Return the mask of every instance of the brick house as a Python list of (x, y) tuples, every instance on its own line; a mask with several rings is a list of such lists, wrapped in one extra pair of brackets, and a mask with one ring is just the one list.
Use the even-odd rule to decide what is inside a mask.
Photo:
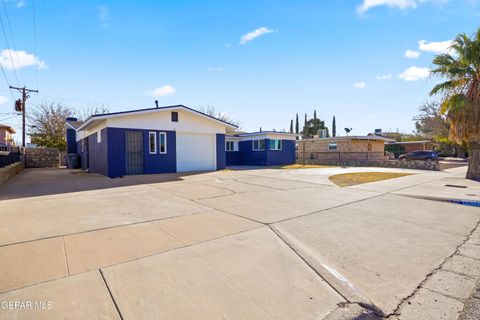
[(9, 146), (13, 146), (14, 143), (13, 138), (13, 134), (15, 134), (15, 130), (11, 127), (7, 125), (0, 124), (0, 146), (4, 146), (2, 147)]
[(388, 156), (385, 155), (384, 147), (385, 143), (393, 141), (394, 140), (379, 136), (345, 136), (343, 137), (317, 138), (301, 140), (297, 141), (297, 159), (312, 159), (330, 161), (334, 161), (339, 160), (343, 161), (348, 160), (364, 160), (369, 161), (388, 160)]
[(433, 150), (435, 149), (435, 145), (432, 141), (426, 140), (424, 141), (413, 141), (397, 142), (395, 141), (389, 142), (388, 141), (386, 145), (397, 146), (399, 146), (403, 148), (403, 152), (405, 153), (409, 153), (415, 151)]

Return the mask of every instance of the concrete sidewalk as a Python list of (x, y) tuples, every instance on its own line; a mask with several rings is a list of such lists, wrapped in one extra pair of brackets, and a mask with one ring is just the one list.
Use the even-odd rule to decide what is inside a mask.
[[(361, 314), (366, 318), (411, 319), (457, 319), (468, 301), (480, 276), (480, 209), (431, 199), (477, 199), (480, 184), (461, 179), (462, 169), (453, 169), (446, 172), (414, 172), (414, 175), (341, 189), (328, 181), (329, 175), (346, 172), (341, 167), (291, 170), (266, 169), (215, 172), (187, 175), (138, 176), (114, 179), (59, 170), (31, 170), (0, 187), (0, 237), (0, 319), (49, 319), (66, 317), (73, 319), (98, 318), (117, 319), (351, 319)], [(381, 168), (348, 168), (349, 172), (381, 171)], [(19, 302), (37, 302), (31, 309), (14, 305)], [(467, 188), (447, 187), (448, 184), (463, 185)]]

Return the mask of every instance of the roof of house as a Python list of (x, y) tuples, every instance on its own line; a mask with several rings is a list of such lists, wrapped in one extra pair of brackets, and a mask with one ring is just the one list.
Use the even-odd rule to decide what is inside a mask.
[(90, 117), (82, 124), (76, 130), (81, 130), (88, 126), (91, 122), (96, 120), (127, 115), (132, 114), (138, 114), (156, 112), (168, 110), (172, 110), (181, 109), (201, 116), (214, 121), (219, 122), (229, 127), (234, 128), (238, 128), (238, 126), (219, 119), (199, 111), (182, 105), (175, 105), (171, 106), (167, 106), (155, 108), (149, 108), (126, 111), (123, 111), (110, 113), (93, 115)]
[(284, 135), (293, 136), (298, 136), (298, 134), (286, 132), (270, 131), (260, 131), (258, 132), (242, 133), (238, 133), (233, 135), (229, 135), (229, 137), (244, 137), (261, 135), (270, 134)]
[(70, 126), (71, 128), (76, 130), (77, 129), (85, 122), (77, 121), (72, 121), (67, 119), (66, 124)]
[(8, 125), (0, 124), (0, 128), (4, 128), (5, 129), (12, 134), (15, 134), (16, 132), (12, 127)]
[(428, 140), (421, 140), (419, 141), (403, 141), (399, 142), (395, 141), (389, 142), (389, 144), (410, 144), (427, 143), (432, 143), (432, 141)]
[(305, 139), (308, 141), (313, 141), (311, 140), (318, 141), (333, 141), (352, 140), (356, 140), (375, 141), (379, 141), (390, 142), (395, 140), (388, 138), (387, 138), (380, 136), (339, 136), (335, 137), (321, 138), (317, 138)]

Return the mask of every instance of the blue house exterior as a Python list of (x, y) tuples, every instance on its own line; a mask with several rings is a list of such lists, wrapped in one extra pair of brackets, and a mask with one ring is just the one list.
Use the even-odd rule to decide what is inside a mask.
[(225, 142), (225, 134), (227, 129), (234, 130), (235, 126), (179, 104), (178, 106), (146, 109), (92, 116), (79, 126), (73, 124), (77, 119), (67, 118), (67, 148), (69, 153), (77, 153), (81, 161), (81, 168), (113, 178), (127, 175), (144, 174), (171, 173), (185, 171), (218, 170), (224, 169), (226, 165)]
[(258, 132), (254, 133), (247, 133), (236, 135), (226, 137), (226, 166), (239, 166), (243, 165), (252, 166), (263, 166), (286, 165), (295, 163), (295, 144), (296, 136), (295, 134), (276, 132)]

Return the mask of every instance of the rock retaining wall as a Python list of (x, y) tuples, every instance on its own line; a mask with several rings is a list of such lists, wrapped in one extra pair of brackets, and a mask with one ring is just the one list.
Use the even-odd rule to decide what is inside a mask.
[(39, 168), (60, 167), (60, 153), (58, 149), (54, 148), (25, 148), (26, 164), (26, 168)]
[(1, 185), (11, 178), (24, 169), (23, 161), (22, 163), (21, 161), (2, 168), (0, 168), (0, 185)]
[[(440, 166), (438, 162), (416, 161), (385, 160), (377, 161), (353, 160), (331, 160), (309, 159), (305, 159), (305, 164), (312, 165), (324, 165), (341, 166), (364, 167), (377, 167), (400, 168), (412, 169), (425, 170), (432, 170), (436, 171), (440, 170)], [(297, 159), (297, 164), (303, 164), (303, 159)]]

